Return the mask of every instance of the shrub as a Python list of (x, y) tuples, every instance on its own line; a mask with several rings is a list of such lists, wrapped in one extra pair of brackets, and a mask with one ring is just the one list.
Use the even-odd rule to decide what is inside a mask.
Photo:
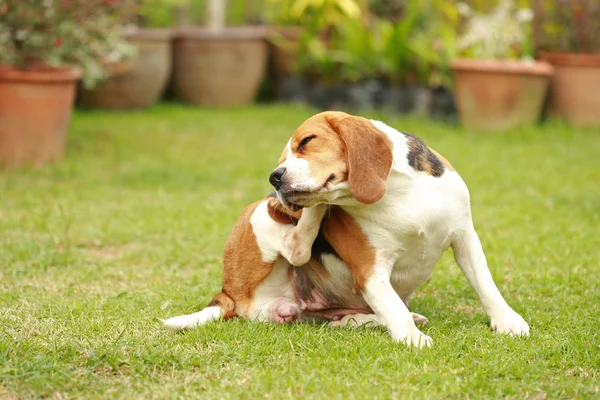
[(536, 11), (538, 22), (541, 26), (538, 47), (542, 50), (554, 50), (593, 53), (600, 52), (600, 0), (562, 0), (551, 2), (547, 1), (539, 3)]
[[(305, 39), (300, 56), (300, 66), (330, 83), (353, 82), (363, 79), (379, 78), (398, 85), (415, 83), (434, 86), (450, 84), (449, 71), (449, 63), (456, 53), (456, 24), (458, 20), (458, 14), (454, 6), (443, 0), (409, 0), (401, 7), (394, 5), (394, 15), (379, 16), (368, 9), (360, 9), (360, 15), (349, 15), (330, 26), (324, 41), (322, 33), (323, 25), (315, 22)], [(380, 4), (377, 13), (386, 14)]]
[(459, 51), (462, 56), (484, 59), (514, 59), (531, 58), (533, 54), (533, 48), (531, 22), (533, 18), (533, 11), (527, 8), (518, 8), (513, 0), (500, 0), (497, 6), (490, 13), (480, 13), (473, 10), (465, 3), (458, 3), (458, 9), (465, 18), (465, 29), (458, 42)]
[(122, 61), (134, 53), (134, 49), (123, 37), (122, 15), (127, 12), (126, 3), (121, 4), (119, 0), (2, 0), (0, 4), (0, 62), (23, 69), (27, 69), (40, 64), (55, 67), (77, 67), (83, 70), (83, 83), (89, 87), (106, 75), (110, 65)]

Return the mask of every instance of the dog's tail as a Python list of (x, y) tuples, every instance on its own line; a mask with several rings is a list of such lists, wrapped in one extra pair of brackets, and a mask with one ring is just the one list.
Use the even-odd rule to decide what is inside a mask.
[(166, 320), (161, 320), (166, 326), (177, 331), (186, 329), (190, 329), (221, 318), (226, 319), (232, 318), (236, 316), (235, 311), (235, 302), (226, 293), (222, 291), (215, 296), (208, 306), (198, 312), (191, 314), (173, 317)]

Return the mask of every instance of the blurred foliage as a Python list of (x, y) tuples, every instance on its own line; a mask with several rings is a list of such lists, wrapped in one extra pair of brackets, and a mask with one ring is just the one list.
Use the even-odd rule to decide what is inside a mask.
[(348, 21), (356, 20), (362, 13), (361, 4), (355, 0), (266, 0), (263, 17), (269, 22), (278, 25), (290, 25), (311, 26), (316, 25), (322, 28), (336, 26), (338, 26)]
[(308, 33), (304, 37), (299, 62), (300, 67), (307, 70), (332, 84), (374, 78), (383, 79), (393, 84), (450, 85), (449, 63), (456, 53), (456, 28), (459, 21), (457, 9), (452, 3), (440, 0), (409, 0), (401, 2), (390, 2), (377, 4), (374, 12), (364, 5), (374, 6), (374, 2), (359, 4), (360, 15), (349, 16), (344, 20), (326, 24), (324, 18), (316, 20), (310, 25), (302, 25)]
[(464, 31), (460, 37), (458, 43), (459, 52), (460, 56), (482, 59), (524, 59), (531, 58), (534, 52), (533, 48), (532, 31), (533, 11), (529, 8), (519, 8), (514, 0), (500, 0), (496, 6), (490, 11), (485, 13), (475, 11), (465, 3), (461, 2), (457, 4), (458, 11), (464, 18)]
[[(227, 2), (226, 19), (228, 26), (234, 26), (245, 25), (251, 23), (256, 23), (260, 21), (260, 13), (266, 0), (222, 0)], [(206, 0), (189, 0), (191, 3), (189, 15), (190, 23), (194, 25), (205, 25)]]
[(600, 52), (600, 0), (562, 0), (560, 1), (539, 1), (537, 12), (541, 29), (538, 46), (542, 50), (555, 51)]
[(121, 4), (115, 0), (0, 0), (0, 62), (25, 69), (45, 65), (56, 67), (77, 67), (83, 70), (83, 82), (89, 87), (108, 74), (109, 65), (122, 61), (135, 53), (135, 49), (123, 37), (123, 16), (129, 14), (128, 3)]
[[(302, 29), (297, 60), (298, 68), (309, 75), (332, 84), (370, 79), (383, 79), (395, 85), (416, 84), (434, 86), (451, 84), (449, 63), (456, 56), (484, 58), (525, 58), (534, 54), (530, 8), (539, 14), (537, 32), (538, 46), (543, 50), (600, 51), (600, 0), (466, 0), (462, 1), (424, 0), (227, 0), (227, 24), (231, 26), (259, 23), (284, 26), (296, 26)], [(166, 27), (178, 25), (204, 25), (206, 0), (0, 0), (0, 61), (22, 65), (35, 59), (54, 65), (78, 64), (86, 71), (86, 83), (91, 83), (106, 74), (105, 63), (120, 59), (130, 51), (120, 36), (122, 22), (134, 22), (147, 27)], [(85, 6), (87, 14), (76, 13), (72, 16), (53, 12), (62, 4), (71, 4), (70, 9)], [(29, 8), (28, 22), (23, 19), (23, 12), (13, 12)], [(98, 10), (89, 12), (96, 5)]]
[(140, 20), (140, 25), (157, 28), (160, 27), (168, 27), (176, 25), (176, 11), (178, 8), (182, 9), (189, 8), (191, 0), (140, 0), (139, 3), (138, 15)]
[[(139, 13), (141, 24), (146, 27), (171, 27), (179, 25), (188, 25), (201, 26), (205, 24), (206, 4), (206, 0), (132, 0), (139, 1), (141, 5)], [(261, 12), (264, 8), (264, 3), (268, 0), (222, 0), (227, 2), (227, 26), (233, 26), (244, 25), (250, 23), (256, 23), (261, 21)]]

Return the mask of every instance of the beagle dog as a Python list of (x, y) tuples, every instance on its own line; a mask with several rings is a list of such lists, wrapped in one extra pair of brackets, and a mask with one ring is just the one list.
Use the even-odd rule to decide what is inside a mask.
[(416, 323), (427, 322), (425, 318), (409, 311), (407, 302), (415, 289), (428, 280), (443, 252), (452, 246), (456, 261), (480, 299), (495, 332), (513, 335), (529, 335), (529, 325), (507, 304), (492, 279), (481, 244), (473, 226), (468, 189), (459, 175), (446, 159), (415, 136), (400, 132), (384, 123), (338, 112), (323, 112), (308, 119), (297, 129), (285, 147), (278, 166), (269, 177), (278, 198), (268, 198), (249, 206), (234, 227), (225, 247), (223, 279), (223, 289), (204, 310), (194, 314), (169, 319), (164, 323), (176, 329), (188, 328), (214, 319), (240, 316), (283, 323), (313, 317), (329, 319), (334, 326), (370, 322), (385, 326), (394, 341), (420, 347), (431, 345), (432, 340), (416, 327)]

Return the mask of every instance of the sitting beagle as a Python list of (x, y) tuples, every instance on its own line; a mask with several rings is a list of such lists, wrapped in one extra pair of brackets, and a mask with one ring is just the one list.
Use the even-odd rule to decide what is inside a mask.
[(288, 322), (309, 317), (332, 319), (334, 325), (372, 321), (386, 327), (393, 340), (420, 347), (429, 346), (432, 340), (418, 329), (414, 323), (425, 322), (424, 317), (408, 312), (408, 301), (414, 290), (429, 279), (435, 265), (445, 250), (452, 247), (457, 263), (480, 298), (494, 331), (514, 335), (529, 335), (529, 325), (506, 303), (493, 281), (478, 237), (473, 227), (468, 189), (459, 175), (445, 158), (427, 146), (417, 137), (397, 131), (381, 122), (337, 112), (323, 112), (308, 119), (297, 129), (283, 151), (278, 168), (269, 176), (278, 199), (268, 198), (249, 206), (236, 223), (225, 247), (222, 291), (199, 313), (167, 319), (166, 325), (178, 329), (188, 328), (219, 318), (240, 316), (275, 322)]

